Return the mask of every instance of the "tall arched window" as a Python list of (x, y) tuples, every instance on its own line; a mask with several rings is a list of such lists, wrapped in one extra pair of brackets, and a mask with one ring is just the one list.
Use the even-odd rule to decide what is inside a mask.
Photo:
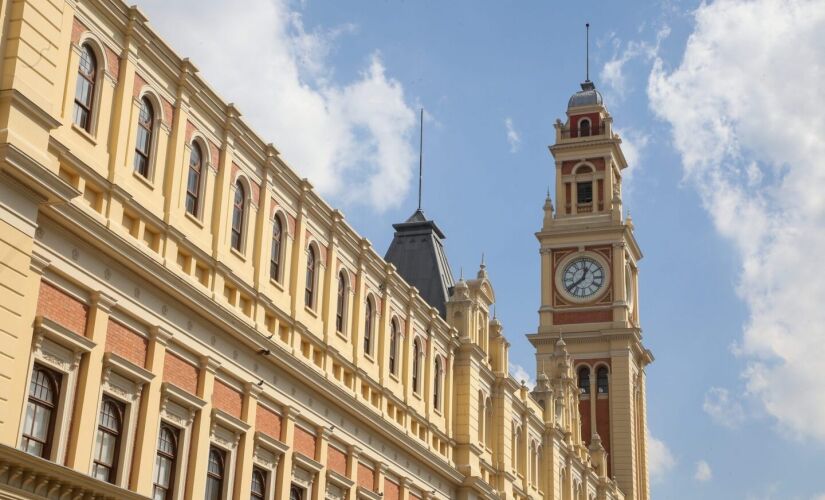
[(282, 234), (282, 226), (280, 218), (276, 216), (274, 219), (273, 224), (271, 247), (270, 260), (270, 278), (276, 281), (280, 281), (281, 256)]
[(368, 297), (366, 302), (364, 324), (364, 343), (363, 345), (364, 353), (369, 355), (372, 351), (373, 321), (374, 310), (372, 298)]
[(201, 180), (203, 165), (203, 157), (201, 149), (197, 142), (192, 142), (191, 147), (189, 166), (187, 177), (186, 210), (189, 214), (198, 217), (200, 206), (200, 194)]
[(290, 487), (290, 499), (288, 500), (304, 500), (304, 490), (294, 485)]
[(420, 359), (422, 351), (420, 343), (420, 339), (416, 338), (413, 344), (413, 361), (412, 380), (413, 392), (418, 394), (420, 387)]
[(336, 308), (336, 328), (339, 333), (344, 333), (345, 329), (345, 323), (346, 297), (347, 289), (346, 276), (343, 270), (338, 275), (338, 284)]
[(121, 440), (123, 419), (123, 405), (104, 395), (101, 404), (92, 471), (92, 476), (101, 480), (112, 483), (116, 480), (117, 472), (117, 462)]
[(590, 395), (590, 370), (588, 366), (583, 366), (578, 369), (578, 383), (579, 391), (581, 395)]
[(60, 376), (54, 372), (38, 365), (34, 365), (30, 385), (25, 419), (22, 432), (21, 449), (33, 455), (44, 458), (50, 458), (57, 405), (59, 398), (59, 392)]
[(597, 371), (597, 386), (598, 394), (607, 394), (609, 391), (608, 369), (604, 366), (600, 366)]
[(396, 319), (394, 317), (390, 325), (390, 336), (389, 359), (389, 370), (391, 374), (396, 375), (398, 366), (397, 360), (398, 348), (398, 327)]
[(161, 424), (156, 455), (154, 478), (153, 483), (153, 500), (167, 500), (173, 497), (174, 478), (175, 473), (177, 453), (178, 431), (172, 427), (165, 424)]
[(97, 73), (97, 61), (93, 51), (88, 44), (83, 44), (80, 49), (81, 52), (80, 57), (74, 102), (73, 120), (74, 124), (86, 131), (91, 132), (95, 93), (95, 89)]
[(582, 137), (586, 137), (591, 135), (591, 123), (589, 119), (583, 119), (579, 121), (580, 132), (580, 136)]
[(316, 257), (314, 248), (311, 244), (307, 250), (306, 276), (305, 291), (305, 305), (310, 308), (314, 307), (314, 297), (316, 269)]
[(478, 396), (478, 439), (479, 443), (484, 443), (485, 441), (486, 414), (487, 412), (485, 394), (479, 389)]
[(537, 463), (537, 445), (535, 441), (532, 441), (530, 448), (530, 464), (529, 479), (532, 484), (536, 485), (538, 464)]
[(242, 182), (240, 180), (236, 182), (235, 197), (234, 195), (232, 222), (231, 233), (231, 244), (234, 249), (241, 252), (242, 244), (242, 238), (245, 213), (245, 190)]
[(250, 500), (263, 500), (266, 496), (266, 473), (262, 470), (254, 466), (252, 477)]
[(134, 167), (135, 171), (142, 176), (148, 178), (150, 166), (150, 156), (152, 148), (154, 117), (154, 110), (148, 98), (144, 97), (140, 101), (140, 108), (135, 148)]
[(433, 392), (433, 405), (435, 409), (440, 410), (441, 408), (442, 374), (442, 364), (440, 356), (435, 356), (434, 367)]
[(214, 447), (210, 447), (208, 465), (206, 491), (205, 500), (219, 500), (223, 498), (224, 465), (225, 457), (224, 452)]

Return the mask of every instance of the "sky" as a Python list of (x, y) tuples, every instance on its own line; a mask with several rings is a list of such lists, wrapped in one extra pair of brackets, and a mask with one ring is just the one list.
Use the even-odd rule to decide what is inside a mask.
[(392, 223), (404, 221), (417, 207), (418, 108), (425, 108), (423, 209), (447, 233), (446, 248), (454, 274), (475, 275), (483, 252), (497, 298), (496, 310), (511, 344), (511, 364), (517, 378), (535, 378), (534, 354), (524, 335), (537, 329), (540, 279), (537, 239), (546, 191), (554, 181), (554, 163), (547, 149), (554, 139), (553, 122), (564, 115), (568, 99), (585, 77), (584, 23), (591, 23), (590, 77), (604, 96), (630, 165), (625, 174), (624, 206), (630, 210), (645, 258), (640, 263), (640, 308), (644, 340), (657, 360), (646, 369), (652, 494), (655, 499), (825, 499), (825, 305), (825, 274), (820, 265), (825, 252), (825, 84), (825, 3), (821, 0), (692, 0), (523, 2), (406, 0), (243, 0), (138, 0), (149, 21), (180, 55), (189, 57), (226, 102), (234, 102), (250, 125), (281, 151), (283, 157), (383, 253), (392, 237)]

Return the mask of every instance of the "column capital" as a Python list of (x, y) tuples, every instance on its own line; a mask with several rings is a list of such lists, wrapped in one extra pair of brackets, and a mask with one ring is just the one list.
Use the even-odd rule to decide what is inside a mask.
[(150, 339), (164, 346), (168, 345), (169, 340), (174, 336), (173, 332), (164, 328), (159, 325), (155, 325), (150, 328), (149, 332), (150, 336)]
[(103, 291), (96, 291), (92, 293), (90, 298), (93, 306), (104, 312), (108, 314), (117, 302), (117, 299), (113, 297), (107, 293)]
[(212, 374), (215, 374), (218, 368), (222, 363), (218, 360), (209, 356), (202, 356), (199, 363), (201, 369), (203, 369)]

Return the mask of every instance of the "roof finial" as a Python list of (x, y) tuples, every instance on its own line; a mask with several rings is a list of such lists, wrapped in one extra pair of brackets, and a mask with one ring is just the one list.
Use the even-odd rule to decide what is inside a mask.
[(589, 23), (586, 23), (586, 81), (590, 81), (589, 78), (589, 27), (590, 27)]
[(423, 124), (424, 112), (423, 107), (420, 110), (420, 136), (419, 159), (419, 169), (418, 204), (418, 211), (421, 211), (422, 203), (422, 189), (423, 167)]

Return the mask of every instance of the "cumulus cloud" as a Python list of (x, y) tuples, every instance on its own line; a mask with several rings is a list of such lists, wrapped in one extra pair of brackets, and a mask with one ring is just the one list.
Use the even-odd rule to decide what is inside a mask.
[(748, 392), (786, 430), (799, 437), (808, 436), (825, 443), (825, 428), (818, 423), (825, 420), (825, 378), (821, 377), (821, 360), (825, 358), (825, 286), (817, 256), (825, 255), (825, 200), (821, 186), (825, 185), (825, 105), (825, 86), (819, 84), (825, 75), (825, 3), (811, 0), (720, 0), (700, 4), (695, 13), (695, 26), (678, 67), (669, 71), (660, 59), (656, 59), (647, 85), (652, 110), (671, 125), (673, 142), (681, 156), (685, 180), (696, 188), (718, 232), (732, 242), (741, 264), (737, 290), (750, 311), (737, 352), (748, 365), (743, 374)]
[(631, 41), (625, 44), (613, 32), (609, 35), (614, 51), (612, 58), (604, 64), (599, 75), (602, 83), (606, 85), (607, 91), (613, 99), (608, 100), (622, 100), (629, 89), (629, 84), (625, 70), (625, 66), (631, 61), (638, 58), (651, 61), (658, 53), (661, 42), (670, 35), (670, 28), (664, 24), (656, 33), (655, 42), (643, 41)]
[(740, 402), (730, 396), (729, 392), (726, 388), (712, 387), (705, 395), (703, 405), (703, 410), (718, 424), (733, 429), (739, 427), (744, 420), (745, 414), (742, 406)]
[(655, 482), (663, 481), (667, 475), (676, 465), (676, 460), (666, 444), (662, 441), (654, 437), (648, 433), (647, 439), (648, 463), (651, 480)]
[(621, 148), (628, 165), (622, 172), (624, 195), (624, 199), (629, 199), (632, 195), (633, 183), (632, 181), (637, 171), (641, 169), (644, 153), (650, 142), (650, 135), (641, 130), (625, 126), (627, 127), (614, 127), (614, 131), (619, 135), (622, 140)]
[(139, 6), (146, 11), (150, 22), (178, 53), (189, 58), (226, 101), (235, 103), (250, 125), (268, 142), (273, 142), (293, 168), (310, 179), (321, 193), (349, 203), (365, 203), (379, 210), (397, 206), (407, 193), (415, 158), (414, 150), (415, 112), (407, 103), (402, 84), (388, 75), (379, 53), (365, 54), (363, 68), (350, 82), (338, 83), (328, 58), (338, 38), (356, 30), (351, 24), (324, 29), (306, 30), (300, 15), (288, 0), (247, 0), (240, 9), (235, 2), (211, 0), (185, 0), (174, 2), (139, 0)]
[(512, 119), (508, 117), (504, 121), (506, 132), (506, 136), (510, 149), (511, 153), (517, 152), (520, 147), (521, 139), (519, 133), (515, 130)]
[(708, 463), (703, 460), (699, 460), (696, 464), (696, 469), (694, 475), (694, 479), (699, 482), (709, 482), (712, 478), (712, 471)]
[(535, 381), (529, 371), (522, 366), (511, 361), (509, 364), (511, 376), (516, 379), (519, 383), (524, 382), (526, 386), (532, 390), (535, 386)]

